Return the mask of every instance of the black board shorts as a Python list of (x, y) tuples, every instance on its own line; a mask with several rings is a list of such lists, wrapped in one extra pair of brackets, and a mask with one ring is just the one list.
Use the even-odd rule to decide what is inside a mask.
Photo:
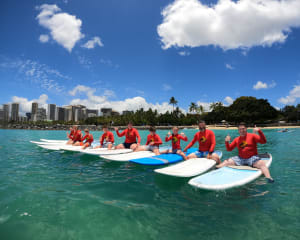
[(131, 145), (133, 144), (137, 144), (137, 142), (127, 143), (124, 142), (123, 144), (124, 148), (129, 149), (130, 149)]

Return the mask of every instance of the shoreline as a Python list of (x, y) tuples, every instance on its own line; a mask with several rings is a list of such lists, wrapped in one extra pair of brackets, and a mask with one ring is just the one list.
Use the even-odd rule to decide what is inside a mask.
[[(16, 125), (2, 126), (0, 124), (0, 129), (25, 130), (40, 130), (45, 131), (49, 130), (53, 131), (57, 130), (58, 131), (68, 131), (70, 127), (70, 125), (51, 126), (31, 126), (15, 124)], [(256, 126), (262, 129), (281, 129), (300, 128), (300, 125), (292, 125), (290, 124), (286, 125), (282, 124), (278, 125), (265, 125), (261, 124), (263, 125), (258, 125)], [(214, 130), (233, 130), (237, 129), (237, 127), (232, 125), (228, 126), (220, 125), (207, 125), (207, 129)], [(88, 128), (92, 131), (102, 131), (102, 130), (101, 126), (91, 125), (78, 125), (80, 129)], [(191, 126), (179, 126), (177, 127), (181, 130), (195, 129), (199, 129), (197, 125), (193, 125)], [(157, 131), (158, 130), (169, 130), (174, 126), (156, 126)], [(146, 126), (135, 126), (133, 127), (139, 130), (148, 130), (150, 126), (148, 125)], [(112, 126), (108, 128), (112, 131), (114, 127), (118, 127), (121, 130), (126, 128), (128, 126)], [(250, 130), (254, 127), (249, 127)]]

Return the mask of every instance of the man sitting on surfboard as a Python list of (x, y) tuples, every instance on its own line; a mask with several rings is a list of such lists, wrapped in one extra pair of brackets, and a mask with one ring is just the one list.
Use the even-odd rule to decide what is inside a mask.
[(186, 161), (187, 158), (185, 154), (181, 149), (180, 142), (180, 140), (187, 141), (188, 139), (183, 132), (180, 134), (178, 134), (179, 129), (177, 128), (179, 127), (173, 127), (172, 131), (173, 133), (172, 135), (169, 131), (165, 138), (166, 143), (167, 142), (171, 140), (172, 140), (172, 149), (169, 149), (161, 152), (161, 154), (168, 153), (177, 154), (181, 155)]
[(137, 129), (133, 128), (133, 126), (131, 122), (129, 122), (128, 125), (127, 129), (120, 133), (117, 127), (116, 126), (115, 130), (119, 138), (125, 136), (125, 141), (123, 144), (119, 144), (116, 148), (117, 149), (132, 149), (133, 151), (137, 150), (140, 145), (141, 139)]
[(82, 137), (82, 133), (81, 132), (75, 124), (73, 127), (73, 132), (74, 130), (73, 134), (72, 141), (70, 141), (66, 144), (71, 144), (69, 145), (73, 144), (73, 145), (77, 142), (81, 142), (82, 140), (81, 141)]
[(105, 124), (102, 128), (103, 132), (104, 132), (102, 136), (100, 138), (100, 146), (96, 146), (95, 148), (108, 148), (106, 149), (111, 150), (114, 144), (114, 136), (112, 132), (108, 130), (108, 128)]
[(199, 132), (197, 132), (194, 136), (193, 140), (185, 147), (184, 151), (186, 151), (191, 147), (197, 142), (199, 143), (199, 149), (197, 152), (189, 154), (187, 157), (188, 159), (197, 158), (201, 158), (206, 157), (204, 158), (215, 160), (218, 165), (220, 162), (220, 160), (219, 156), (215, 153), (214, 154), (214, 149), (216, 144), (215, 135), (213, 131), (206, 129), (206, 125), (205, 121), (200, 120), (202, 121), (199, 121)]
[(70, 133), (67, 133), (67, 136), (69, 139), (67, 143), (68, 144), (72, 144), (73, 143), (73, 139), (75, 131), (74, 130), (74, 126), (70, 127)]
[(247, 133), (247, 127), (245, 123), (239, 123), (238, 129), (240, 136), (235, 138), (230, 144), (231, 138), (228, 134), (225, 139), (225, 143), (227, 151), (232, 151), (236, 146), (238, 149), (239, 155), (231, 158), (218, 165), (217, 168), (220, 168), (225, 166), (234, 165), (240, 166), (243, 165), (249, 166), (260, 169), (265, 176), (269, 182), (275, 182), (270, 175), (269, 170), (263, 160), (260, 160), (257, 149), (257, 143), (264, 144), (267, 142), (266, 137), (260, 129), (255, 126), (253, 130), (254, 133)]
[(147, 137), (147, 141), (145, 145), (146, 146), (141, 146), (136, 150), (139, 151), (151, 151), (155, 153), (155, 155), (160, 155), (159, 149), (159, 145), (163, 144), (162, 143), (162, 141), (159, 135), (157, 134), (156, 133), (156, 128), (152, 126), (149, 129), (150, 133)]
[(93, 140), (93, 136), (91, 133), (90, 134), (88, 129), (85, 129), (84, 132), (85, 132), (85, 136), (80, 140), (82, 141), (78, 141), (72, 145), (75, 146), (83, 146), (82, 149), (84, 149), (91, 146), (92, 143), (94, 139)]

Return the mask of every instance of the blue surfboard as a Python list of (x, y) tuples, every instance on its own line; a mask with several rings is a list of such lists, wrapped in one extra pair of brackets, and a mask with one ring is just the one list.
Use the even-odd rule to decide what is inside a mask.
[[(163, 165), (178, 162), (184, 159), (181, 156), (177, 154), (162, 154), (157, 156), (142, 158), (129, 160), (131, 162), (144, 165)], [(191, 148), (187, 150), (187, 154), (189, 154), (197, 151), (199, 149), (193, 148)]]

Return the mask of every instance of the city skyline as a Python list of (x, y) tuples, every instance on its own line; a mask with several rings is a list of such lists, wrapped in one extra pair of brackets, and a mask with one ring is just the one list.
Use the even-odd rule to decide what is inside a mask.
[[(280, 108), (290, 104), (295, 105), (300, 102), (300, 68), (297, 54), (300, 50), (300, 3), (294, 0), (287, 0), (282, 4), (276, 0), (271, 0), (264, 4), (259, 1), (242, 0), (238, 1), (197, 0), (139, 1), (126, 2), (117, 0), (115, 4), (111, 2), (88, 1), (85, 5), (78, 1), (48, 1), (41, 3), (30, 1), (23, 2), (13, 0), (1, 2), (1, 21), (7, 23), (1, 25), (0, 73), (1, 85), (5, 90), (0, 97), (0, 102), (5, 103), (20, 102), (20, 114), (25, 115), (31, 107), (32, 102), (37, 102), (42, 106), (53, 103), (61, 106), (82, 104), (92, 109), (112, 108), (119, 112), (127, 110), (134, 111), (142, 107), (156, 109), (161, 113), (172, 109), (169, 100), (172, 95), (176, 98), (181, 109), (187, 113), (190, 102), (201, 104), (207, 110), (212, 102), (220, 101), (229, 106), (239, 96), (251, 96), (268, 99), (273, 106)], [(198, 18), (189, 17), (192, 9)], [(18, 11), (18, 18), (14, 18), (14, 11)]]

